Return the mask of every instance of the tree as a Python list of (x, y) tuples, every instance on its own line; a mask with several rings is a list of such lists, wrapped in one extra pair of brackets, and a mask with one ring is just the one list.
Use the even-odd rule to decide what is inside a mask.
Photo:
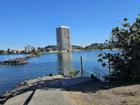
[(5, 51), (4, 50), (0, 50), (0, 54), (5, 54)]
[(110, 66), (112, 70), (111, 73), (111, 75), (116, 76), (123, 82), (138, 81), (140, 81), (140, 15), (138, 15), (135, 22), (132, 24), (129, 23), (127, 18), (124, 18), (124, 20), (121, 26), (113, 28), (112, 31), (111, 37), (109, 41), (111, 43), (117, 48), (118, 48), (119, 52), (114, 54), (108, 53), (100, 54), (100, 58), (99, 61), (102, 62), (103, 66), (107, 66), (106, 61), (107, 59), (110, 63)]

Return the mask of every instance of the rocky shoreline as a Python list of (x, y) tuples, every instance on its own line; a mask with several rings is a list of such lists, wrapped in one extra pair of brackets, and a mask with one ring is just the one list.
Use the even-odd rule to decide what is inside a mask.
[(15, 89), (8, 91), (2, 96), (0, 96), (0, 105), (2, 105), (10, 98), (18, 95), (23, 93), (27, 91), (33, 90), (39, 87), (39, 86), (43, 86), (44, 85), (45, 86), (46, 85), (46, 81), (51, 80), (60, 79), (65, 78), (61, 75), (58, 75), (54, 76), (48, 76), (40, 78), (29, 80), (28, 81), (26, 80), (16, 86), (15, 85)]
[(89, 81), (91, 81), (91, 78), (87, 77), (65, 77), (62, 75), (54, 75), (52, 76), (48, 76), (40, 78), (30, 80), (22, 82), (22, 83), (16, 86), (16, 88), (10, 91), (6, 92), (6, 94), (4, 94), (4, 95), (0, 97), (0, 105), (2, 105), (9, 99), (16, 96), (24, 93), (28, 91), (33, 91), (39, 89), (57, 88), (61, 88), (64, 89), (72, 86), (73, 85)]
[[(41, 102), (47, 103), (48, 101), (50, 102), (54, 102), (54, 100), (45, 100), (47, 99), (51, 99), (47, 97), (55, 98), (57, 95), (62, 96), (62, 93), (66, 94), (65, 95), (65, 99), (70, 99), (71, 101), (77, 105), (90, 105), (94, 103), (96, 105), (125, 105), (123, 104), (128, 103), (128, 105), (139, 105), (140, 101), (139, 102), (140, 92), (140, 86), (139, 84), (133, 85), (120, 86), (112, 87), (108, 89), (105, 89), (105, 90), (99, 87), (103, 86), (102, 82), (98, 81), (94, 81), (89, 78), (83, 77), (72, 77), (74, 78), (69, 77), (65, 77), (62, 75), (54, 75), (52, 76), (48, 76), (30, 80), (22, 82), (22, 83), (16, 86), (16, 88), (8, 92), (2, 96), (0, 98), (0, 105), (15, 105), (16, 102), (17, 103), (16, 105), (22, 104), (21, 99), (25, 104), (24, 99), (25, 99), (29, 97), (28, 93), (32, 94), (32, 92), (35, 92), (30, 102), (31, 105), (38, 105), (39, 102), (35, 100), (42, 100)], [(56, 99), (56, 103), (58, 103), (60, 101)], [(27, 96), (22, 97), (22, 95), (24, 95), (26, 94)], [(11, 102), (14, 103), (14, 104), (11, 104)], [(60, 91), (57, 89), (61, 89)], [(44, 96), (42, 95), (40, 94), (44, 94)], [(19, 98), (19, 101), (15, 101), (18, 100)], [(33, 103), (36, 102), (38, 103)], [(49, 104), (44, 104), (47, 105)]]
[(17, 58), (4, 61), (2, 61), (1, 60), (0, 65), (23, 65), (28, 63), (27, 60), (33, 57), (35, 57), (35, 55), (31, 55), (27, 56), (23, 58)]

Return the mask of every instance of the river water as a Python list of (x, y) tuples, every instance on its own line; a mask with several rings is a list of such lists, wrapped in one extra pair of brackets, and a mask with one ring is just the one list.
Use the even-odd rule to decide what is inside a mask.
[[(0, 95), (11, 89), (15, 88), (16, 85), (21, 83), (22, 81), (36, 78), (46, 76), (52, 73), (55, 74), (59, 74), (63, 73), (65, 74), (69, 72), (69, 70), (73, 70), (80, 71), (80, 58), (82, 55), (83, 61), (84, 71), (96, 72), (99, 71), (103, 72), (103, 76), (104, 75), (108, 73), (108, 69), (102, 67), (101, 63), (98, 62), (98, 54), (100, 53), (107, 52), (111, 52), (108, 50), (97, 50), (93, 51), (84, 51), (80, 52), (64, 53), (49, 53), (42, 55), (41, 56), (32, 58), (28, 60), (29, 63), (25, 65), (8, 66), (4, 65), (0, 65)], [(27, 56), (28, 55), (18, 54), (16, 55), (0, 55), (0, 61), (1, 61), (14, 58)]]

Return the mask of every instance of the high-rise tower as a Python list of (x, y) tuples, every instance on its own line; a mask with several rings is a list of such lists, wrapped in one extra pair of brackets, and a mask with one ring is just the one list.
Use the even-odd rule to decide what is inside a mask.
[(56, 29), (57, 42), (58, 50), (61, 51), (71, 51), (71, 47), (70, 34), (70, 28), (66, 26), (61, 26)]

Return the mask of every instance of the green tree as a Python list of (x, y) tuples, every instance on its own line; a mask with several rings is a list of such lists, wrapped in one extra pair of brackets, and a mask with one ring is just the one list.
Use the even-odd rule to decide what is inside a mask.
[(5, 54), (5, 51), (4, 50), (0, 50), (0, 54)]
[(103, 66), (107, 66), (106, 60), (108, 60), (110, 64), (112, 71), (110, 75), (114, 75), (118, 77), (121, 81), (125, 82), (136, 81), (140, 81), (140, 15), (138, 15), (135, 22), (132, 24), (129, 23), (127, 18), (124, 18), (124, 20), (121, 26), (113, 28), (112, 30), (112, 34), (110, 39), (109, 42), (113, 44), (117, 49), (118, 47), (119, 52), (115, 54), (108, 53), (100, 54), (100, 58), (99, 61), (102, 62)]

